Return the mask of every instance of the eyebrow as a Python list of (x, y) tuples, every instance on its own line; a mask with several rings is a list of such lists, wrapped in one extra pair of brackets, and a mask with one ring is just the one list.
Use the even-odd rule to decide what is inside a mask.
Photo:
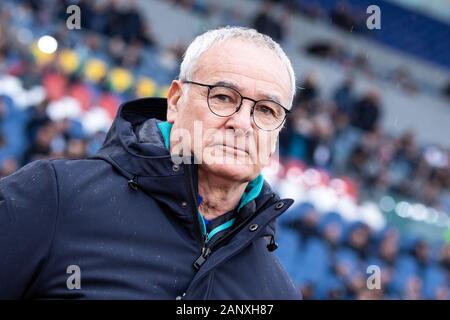
[[(239, 86), (231, 82), (227, 81), (216, 81), (218, 82), (213, 83), (213, 85), (222, 86), (226, 86), (231, 88), (239, 92), (239, 93), (243, 90), (242, 87)], [(281, 105), (281, 101), (279, 97), (274, 95), (268, 94), (263, 94), (261, 95), (265, 98), (262, 100), (270, 100), (275, 102)]]

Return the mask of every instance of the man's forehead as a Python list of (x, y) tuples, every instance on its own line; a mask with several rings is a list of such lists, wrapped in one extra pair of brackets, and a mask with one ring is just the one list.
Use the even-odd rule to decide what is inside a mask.
[(287, 68), (273, 50), (258, 44), (247, 43), (240, 39), (230, 39), (214, 45), (202, 54), (197, 61), (193, 74), (193, 76), (200, 75), (203, 81), (209, 81), (209, 84), (219, 85), (220, 84), (229, 86), (239, 91), (246, 89), (242, 83), (237, 78), (253, 79), (260, 84), (259, 89), (266, 88), (258, 93), (268, 99), (281, 103), (283, 95), (290, 96), (290, 77)]
[(218, 67), (224, 64), (217, 64), (217, 60), (226, 64), (240, 65), (238, 64), (246, 65), (257, 66), (257, 69), (261, 69), (269, 64), (282, 64), (281, 60), (276, 53), (263, 45), (247, 41), (247, 42), (242, 39), (228, 39), (215, 44), (209, 48), (201, 55), (199, 60), (204, 64), (211, 63), (211, 68)]
[[(211, 83), (212, 85), (225, 86), (232, 88), (240, 92), (244, 91), (244, 89), (241, 85), (236, 82), (232, 80), (226, 79), (228, 80), (224, 80), (214, 81)], [(278, 103), (282, 104), (282, 99), (281, 99), (279, 94), (273, 93), (264, 92), (259, 94), (265, 99), (274, 101)]]

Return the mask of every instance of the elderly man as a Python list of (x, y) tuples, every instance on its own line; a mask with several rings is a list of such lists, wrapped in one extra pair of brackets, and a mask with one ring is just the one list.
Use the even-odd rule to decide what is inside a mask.
[(0, 298), (168, 299), (297, 299), (298, 292), (273, 253), (277, 246), (274, 240), (274, 220), (293, 203), (290, 199), (280, 200), (262, 178), (261, 169), (276, 148), (276, 142), (292, 102), (295, 89), (295, 77), (290, 61), (277, 43), (252, 29), (228, 27), (207, 32), (197, 37), (188, 48), (181, 66), (179, 79), (172, 82), (166, 99), (149, 98), (128, 102), (121, 107), (103, 146), (94, 158), (83, 160), (56, 160), (35, 162), (0, 181)]

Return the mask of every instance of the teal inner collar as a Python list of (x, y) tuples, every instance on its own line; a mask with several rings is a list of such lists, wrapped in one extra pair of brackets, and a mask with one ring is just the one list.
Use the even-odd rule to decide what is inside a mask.
[(162, 135), (164, 144), (166, 149), (169, 150), (170, 146), (170, 135), (171, 129), (173, 125), (170, 123), (166, 121), (162, 121), (164, 122), (158, 122), (157, 125)]
[[(237, 209), (238, 211), (247, 204), (258, 197), (261, 192), (263, 185), (264, 179), (261, 173), (255, 179), (249, 182), (240, 200), (239, 205)], [(157, 125), (162, 135), (164, 144), (166, 149), (169, 150), (170, 148), (170, 133), (172, 128), (172, 124), (166, 121), (162, 122), (158, 122)]]

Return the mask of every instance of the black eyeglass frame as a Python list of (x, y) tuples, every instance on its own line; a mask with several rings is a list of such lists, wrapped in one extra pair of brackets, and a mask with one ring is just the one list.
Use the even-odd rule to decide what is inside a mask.
[[(222, 117), (230, 117), (239, 111), (242, 106), (242, 103), (245, 99), (253, 102), (253, 105), (251, 109), (251, 116), (253, 121), (258, 128), (265, 131), (273, 131), (281, 127), (284, 123), (290, 111), (286, 108), (277, 102), (272, 100), (265, 99), (261, 100), (255, 100), (251, 98), (243, 96), (239, 91), (231, 87), (224, 85), (213, 85), (205, 84), (193, 81), (186, 80), (182, 80), (181, 83), (192, 84), (202, 86), (208, 88), (207, 103), (210, 111), (217, 116)], [(211, 90), (216, 87), (224, 87), (232, 90), (239, 95), (241, 99), (239, 104), (234, 112), (226, 116), (220, 115), (213, 111), (211, 107), (209, 102), (210, 94)], [(285, 110), (285, 114), (284, 118), (277, 127), (268, 130), (260, 127), (256, 122), (254, 118), (254, 108), (258, 102), (265, 102), (263, 101), (274, 103), (278, 105)]]

